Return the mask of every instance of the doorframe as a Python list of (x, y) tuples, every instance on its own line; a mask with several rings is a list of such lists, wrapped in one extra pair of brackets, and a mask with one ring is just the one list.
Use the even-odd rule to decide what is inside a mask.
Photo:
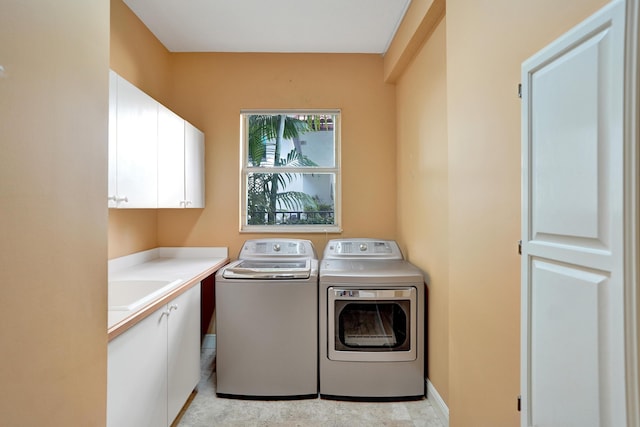
[(627, 426), (640, 426), (640, 358), (640, 327), (638, 314), (640, 310), (640, 278), (638, 274), (638, 264), (640, 260), (640, 250), (638, 246), (640, 242), (640, 193), (640, 150), (638, 146), (640, 139), (640, 46), (639, 40), (640, 34), (640, 0), (626, 0), (626, 7), (624, 85), (625, 89), (624, 110), (624, 151), (625, 187), (624, 191), (625, 205), (625, 247), (624, 273), (625, 315), (625, 357), (627, 412)]

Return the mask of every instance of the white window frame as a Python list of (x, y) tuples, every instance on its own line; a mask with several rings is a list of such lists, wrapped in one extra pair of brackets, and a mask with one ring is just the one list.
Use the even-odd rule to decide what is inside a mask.
[[(239, 220), (241, 233), (331, 233), (342, 232), (341, 223), (341, 159), (340, 155), (341, 125), (341, 109), (301, 109), (281, 110), (266, 109), (262, 110), (240, 110), (240, 216)], [(251, 167), (248, 163), (248, 137), (247, 133), (248, 125), (248, 116), (256, 114), (283, 114), (306, 115), (320, 114), (335, 115), (334, 125), (334, 156), (335, 162), (333, 167), (300, 167), (294, 168), (268, 167)], [(250, 173), (329, 173), (335, 175), (334, 202), (334, 224), (273, 225), (247, 225), (247, 178)]]

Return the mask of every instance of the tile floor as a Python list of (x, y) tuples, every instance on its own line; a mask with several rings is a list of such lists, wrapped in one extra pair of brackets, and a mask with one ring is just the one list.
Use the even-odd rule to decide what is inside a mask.
[(204, 427), (221, 426), (241, 427), (284, 426), (289, 427), (298, 426), (302, 427), (327, 426), (339, 427), (378, 426), (409, 426), (442, 427), (441, 423), (428, 400), (401, 402), (351, 402), (316, 399), (285, 401), (259, 401), (218, 398), (215, 393), (215, 350), (204, 348), (202, 354), (202, 378), (190, 403), (174, 423), (175, 427)]

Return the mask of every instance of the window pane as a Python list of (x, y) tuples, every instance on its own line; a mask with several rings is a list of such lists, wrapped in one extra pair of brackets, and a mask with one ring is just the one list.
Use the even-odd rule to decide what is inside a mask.
[(248, 114), (247, 152), (246, 165), (254, 167), (335, 167), (335, 139), (334, 132), (335, 114), (312, 114), (308, 115), (294, 114)]
[(247, 225), (282, 225), (335, 224), (335, 173), (247, 173)]

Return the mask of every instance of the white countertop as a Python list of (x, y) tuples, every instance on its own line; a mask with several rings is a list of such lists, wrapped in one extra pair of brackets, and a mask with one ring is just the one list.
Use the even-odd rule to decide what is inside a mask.
[(108, 311), (108, 329), (109, 340), (114, 338), (154, 311), (161, 305), (167, 302), (213, 273), (229, 261), (227, 248), (213, 247), (199, 247), (195, 248), (157, 248), (110, 260), (108, 264), (109, 281), (134, 280), (160, 280), (173, 281), (179, 279), (183, 280), (172, 287), (167, 289), (154, 300), (137, 309), (129, 311)]

